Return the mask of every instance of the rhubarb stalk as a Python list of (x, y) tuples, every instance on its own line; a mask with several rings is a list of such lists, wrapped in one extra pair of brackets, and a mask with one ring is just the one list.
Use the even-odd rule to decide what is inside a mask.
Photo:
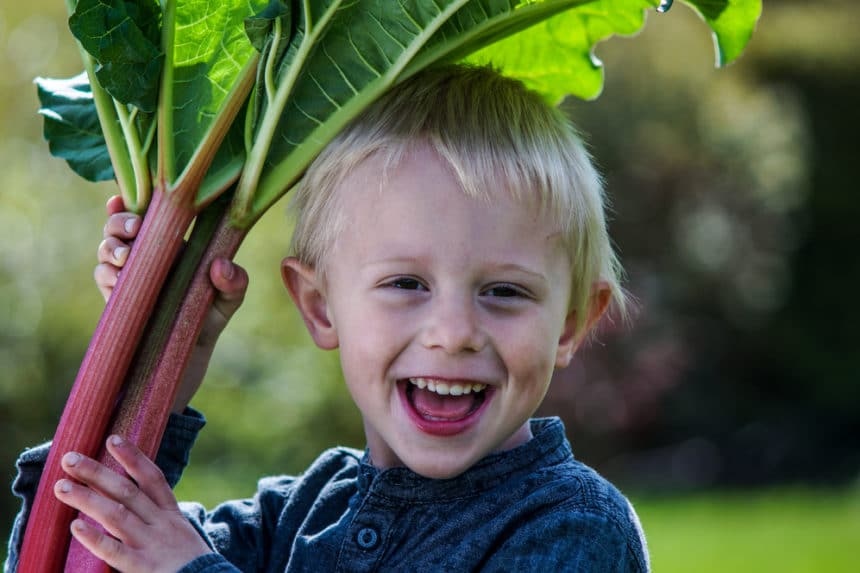
[[(166, 194), (157, 185), (149, 210), (127, 262), (93, 336), (63, 412), (41, 479), (29, 523), (39, 525), (27, 528), (19, 567), (28, 573), (53, 572), (61, 569), (70, 535), (68, 528), (75, 511), (58, 501), (53, 494), (54, 484), (64, 476), (59, 460), (66, 452), (75, 451), (93, 457), (99, 450), (126, 372), (135, 352), (136, 344), (142, 333), (156, 300), (159, 290), (182, 243), (183, 235), (194, 215), (193, 204), (180, 194)], [(136, 296), (122, 296), (126, 290)]]
[[(181, 380), (206, 316), (215, 298), (208, 271), (213, 260), (220, 257), (232, 258), (246, 233), (224, 232), (226, 208), (231, 194), (226, 193), (209, 206), (196, 218), (191, 235), (163, 290), (127, 376), (122, 398), (108, 433), (120, 435), (136, 445), (149, 457), (154, 459)], [(73, 538), (69, 547), (65, 570), (71, 573), (107, 573), (110, 568)], [(117, 473), (124, 474), (123, 470), (102, 446), (99, 461)], [(82, 514), (94, 527), (101, 528), (99, 524)]]

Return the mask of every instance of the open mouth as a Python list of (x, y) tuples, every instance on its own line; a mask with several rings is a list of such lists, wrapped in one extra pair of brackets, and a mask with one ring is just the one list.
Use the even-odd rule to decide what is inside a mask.
[(462, 432), (476, 422), (493, 389), (484, 384), (474, 383), (451, 382), (425, 378), (410, 378), (399, 381), (400, 392), (411, 418), (422, 431), (437, 435), (450, 435)]

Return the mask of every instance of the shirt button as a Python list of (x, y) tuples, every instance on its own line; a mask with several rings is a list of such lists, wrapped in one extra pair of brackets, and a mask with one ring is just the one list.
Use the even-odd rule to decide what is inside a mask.
[(377, 545), (379, 538), (378, 534), (373, 528), (365, 527), (360, 530), (357, 535), (356, 540), (360, 547), (368, 550), (373, 548)]

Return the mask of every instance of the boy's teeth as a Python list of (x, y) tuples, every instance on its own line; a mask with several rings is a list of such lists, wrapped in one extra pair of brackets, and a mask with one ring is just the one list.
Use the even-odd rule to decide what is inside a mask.
[(450, 384), (423, 378), (410, 378), (409, 382), (421, 389), (426, 389), (441, 395), (446, 395), (459, 396), (465, 394), (469, 394), (472, 392), (479, 392), (484, 390), (487, 385), (478, 383), (474, 384), (469, 383), (463, 384), (458, 383)]

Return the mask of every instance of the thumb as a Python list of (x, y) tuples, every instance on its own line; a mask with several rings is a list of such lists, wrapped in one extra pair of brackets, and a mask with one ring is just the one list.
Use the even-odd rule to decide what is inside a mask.
[(220, 326), (221, 330), (243, 302), (247, 289), (249, 280), (247, 273), (242, 267), (225, 258), (215, 259), (210, 268), (210, 278), (216, 290), (216, 294), (213, 307), (223, 322)]

